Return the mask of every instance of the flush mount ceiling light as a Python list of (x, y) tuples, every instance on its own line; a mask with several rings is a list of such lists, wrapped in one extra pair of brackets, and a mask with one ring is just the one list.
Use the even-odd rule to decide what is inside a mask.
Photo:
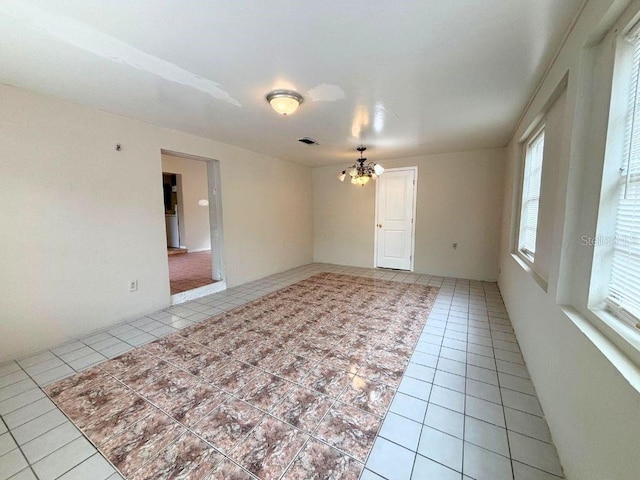
[(365, 165), (364, 163), (367, 159), (362, 157), (363, 152), (366, 150), (366, 147), (362, 146), (357, 148), (360, 153), (360, 157), (353, 166), (339, 173), (337, 178), (343, 183), (348, 173), (350, 175), (352, 184), (364, 186), (368, 183), (370, 179), (375, 179), (384, 172), (384, 168), (381, 165), (371, 162)]
[(276, 112), (284, 116), (294, 113), (303, 101), (303, 97), (295, 91), (285, 90), (275, 90), (267, 94), (266, 99)]

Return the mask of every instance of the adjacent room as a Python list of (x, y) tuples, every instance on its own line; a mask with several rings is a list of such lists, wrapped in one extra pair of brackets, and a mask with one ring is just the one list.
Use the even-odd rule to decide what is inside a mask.
[(205, 288), (220, 280), (213, 277), (213, 259), (211, 249), (211, 228), (209, 202), (209, 161), (171, 154), (162, 153), (162, 176), (170, 289), (173, 303), (180, 303), (189, 298), (182, 292), (190, 292), (190, 296), (200, 296), (213, 292), (212, 288)]
[(4, 0), (0, 5), (0, 158), (3, 231), (0, 278), (0, 480), (236, 479), (489, 480), (639, 480), (640, 472), (640, 127), (640, 0), (405, 0), (217, 2), (66, 0)]

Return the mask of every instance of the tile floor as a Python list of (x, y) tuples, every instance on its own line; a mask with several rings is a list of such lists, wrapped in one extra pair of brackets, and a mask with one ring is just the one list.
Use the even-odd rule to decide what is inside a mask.
[[(307, 396), (295, 391), (308, 387), (294, 383), (288, 396), (276, 395), (268, 387), (255, 397), (267, 405), (278, 402), (269, 414), (223, 389), (220, 393), (245, 408), (218, 408), (204, 419), (220, 425), (235, 410), (237, 421), (213, 433), (224, 450), (224, 438), (237, 433), (237, 426), (247, 425), (235, 457), (199, 448), (199, 437), (188, 432), (170, 438), (177, 439), (143, 467), (164, 473), (156, 478), (171, 478), (171, 465), (189, 462), (203, 466), (192, 475), (199, 479), (216, 465), (219, 478), (254, 478), (250, 472), (273, 468), (278, 463), (264, 461), (275, 450), (264, 447), (278, 445), (283, 456), (297, 455), (285, 474), (289, 478), (347, 478), (363, 467), (361, 479), (553, 479), (562, 478), (562, 471), (545, 421), (495, 284), (398, 272), (313, 264), (193, 301), (95, 333), (53, 349), (0, 366), (0, 479), (65, 478), (117, 479), (122, 477), (40, 388), (82, 370), (87, 377), (96, 365), (117, 365), (108, 359), (188, 327), (196, 330), (208, 318), (324, 271), (440, 287), (439, 293), (396, 391), (371, 391), (369, 395), (349, 395), (346, 388), (340, 393), (342, 401), (333, 401), (331, 414), (325, 414), (310, 439), (308, 423), (291, 424), (299, 411), (306, 410), (311, 425), (326, 407), (318, 398), (334, 398), (312, 390)], [(368, 457), (353, 447), (363, 436), (350, 437), (336, 432), (355, 421), (363, 424), (380, 413), (384, 418), (380, 431), (369, 439), (374, 443)], [(147, 432), (160, 430), (158, 417), (148, 413), (127, 438), (128, 446)], [(81, 409), (95, 408), (94, 397), (105, 389), (96, 388)], [(153, 448), (140, 454), (152, 457), (162, 447), (152, 443)], [(100, 428), (80, 424), (99, 438)], [(263, 383), (256, 381), (247, 393), (260, 390)], [(335, 465), (335, 469), (312, 470), (318, 465)], [(163, 425), (165, 433), (185, 426)], [(252, 409), (260, 411), (260, 424), (251, 415)], [(394, 395), (389, 410), (380, 407)], [(301, 369), (294, 366), (286, 372), (292, 376)], [(122, 442), (112, 448), (127, 451)], [(283, 382), (291, 382), (287, 376), (277, 376)], [(155, 398), (162, 402), (161, 391)]]
[(207, 251), (169, 255), (168, 258), (169, 266), (170, 288), (171, 295), (207, 285), (211, 284), (216, 282), (212, 278), (211, 251)]

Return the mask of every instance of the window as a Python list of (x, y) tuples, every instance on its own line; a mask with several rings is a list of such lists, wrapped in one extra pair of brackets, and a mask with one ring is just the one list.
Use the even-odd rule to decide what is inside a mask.
[(524, 172), (521, 205), (519, 239), (518, 250), (524, 254), (528, 259), (533, 260), (535, 253), (538, 217), (541, 184), (544, 142), (544, 126), (534, 133), (526, 145)]
[(611, 270), (606, 303), (616, 316), (635, 323), (640, 319), (640, 91), (639, 75), (640, 71), (640, 39), (636, 35), (631, 41), (633, 45), (633, 59), (627, 105), (626, 124), (622, 157), (619, 159), (618, 198)]

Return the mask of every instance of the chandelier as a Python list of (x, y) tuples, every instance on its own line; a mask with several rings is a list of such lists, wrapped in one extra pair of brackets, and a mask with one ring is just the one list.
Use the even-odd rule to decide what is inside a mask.
[(381, 165), (370, 162), (365, 165), (367, 159), (362, 156), (363, 153), (366, 149), (367, 148), (363, 146), (356, 148), (360, 153), (360, 157), (353, 166), (339, 173), (337, 178), (343, 183), (348, 173), (351, 178), (351, 184), (358, 185), (364, 186), (368, 183), (370, 179), (375, 179), (384, 172), (384, 168)]

